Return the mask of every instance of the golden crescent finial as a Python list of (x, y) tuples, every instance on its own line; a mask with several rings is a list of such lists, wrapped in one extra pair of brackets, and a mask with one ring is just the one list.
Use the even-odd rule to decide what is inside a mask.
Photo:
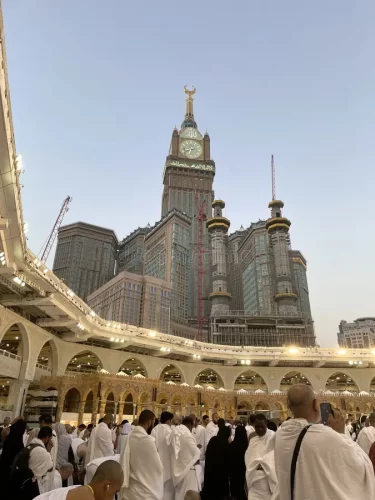
[(194, 95), (196, 93), (196, 89), (193, 85), (193, 90), (189, 90), (187, 89), (187, 85), (185, 85), (184, 88), (185, 93), (190, 97)]

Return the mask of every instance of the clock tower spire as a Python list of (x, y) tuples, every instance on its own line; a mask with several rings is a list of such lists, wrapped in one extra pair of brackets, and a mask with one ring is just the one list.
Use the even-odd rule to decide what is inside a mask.
[(186, 101), (186, 109), (185, 118), (181, 126), (181, 129), (186, 129), (184, 128), (191, 127), (197, 129), (197, 124), (194, 119), (193, 101), (193, 97), (196, 92), (196, 87), (195, 89), (194, 85), (192, 90), (188, 90), (186, 85), (185, 84), (184, 89), (184, 90), (187, 96)]

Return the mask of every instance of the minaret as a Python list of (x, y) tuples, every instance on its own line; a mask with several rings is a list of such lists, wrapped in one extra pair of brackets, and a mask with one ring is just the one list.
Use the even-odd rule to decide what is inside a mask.
[(297, 295), (293, 289), (291, 267), (289, 257), (289, 229), (291, 224), (290, 220), (282, 216), (282, 210), (284, 203), (280, 200), (276, 200), (275, 187), (275, 176), (274, 163), (272, 154), (272, 200), (268, 205), (271, 210), (271, 218), (267, 220), (266, 225), (270, 239), (270, 244), (273, 254), (276, 279), (275, 288), (275, 300), (277, 304), (277, 311), (280, 316), (292, 316), (297, 314)]
[(212, 218), (209, 219), (206, 224), (211, 238), (212, 262), (212, 292), (208, 295), (212, 303), (211, 312), (211, 316), (227, 313), (230, 309), (229, 304), (231, 299), (231, 295), (228, 291), (227, 284), (227, 235), (230, 224), (229, 220), (222, 216), (222, 210), (225, 206), (225, 202), (221, 200), (214, 200), (212, 203), (214, 213)]

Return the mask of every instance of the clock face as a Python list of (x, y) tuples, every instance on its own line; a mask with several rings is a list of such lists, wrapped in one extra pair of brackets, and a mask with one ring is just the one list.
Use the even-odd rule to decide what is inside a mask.
[(194, 159), (199, 157), (202, 153), (202, 145), (198, 142), (194, 140), (184, 140), (180, 145), (180, 153), (187, 157), (188, 158)]

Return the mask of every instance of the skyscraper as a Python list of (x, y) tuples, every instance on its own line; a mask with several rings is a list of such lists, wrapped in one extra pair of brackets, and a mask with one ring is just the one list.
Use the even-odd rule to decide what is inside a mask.
[[(185, 92), (187, 96), (185, 117), (180, 130), (174, 129), (172, 136), (169, 153), (166, 159), (163, 178), (162, 216), (175, 209), (191, 217), (191, 259), (189, 273), (189, 293), (188, 314), (190, 318), (197, 318), (197, 292), (198, 286), (197, 282), (198, 220), (197, 221), (199, 204), (204, 203), (204, 209), (207, 219), (211, 214), (211, 204), (213, 200), (213, 182), (215, 174), (215, 162), (211, 159), (210, 146), (210, 139), (207, 132), (202, 136), (195, 120), (193, 106), (193, 97), (195, 93), (195, 88), (190, 91), (185, 87)], [(203, 280), (202, 287), (204, 298), (208, 297), (210, 286), (209, 264), (210, 260), (209, 242), (207, 229), (203, 226), (202, 245), (205, 253), (203, 261)], [(204, 300), (206, 316), (209, 314), (209, 305)]]
[(53, 267), (54, 273), (68, 285), (74, 293), (84, 300), (93, 292), (113, 278), (116, 264), (118, 241), (116, 235), (113, 230), (81, 222), (68, 225), (59, 228), (57, 245)]

